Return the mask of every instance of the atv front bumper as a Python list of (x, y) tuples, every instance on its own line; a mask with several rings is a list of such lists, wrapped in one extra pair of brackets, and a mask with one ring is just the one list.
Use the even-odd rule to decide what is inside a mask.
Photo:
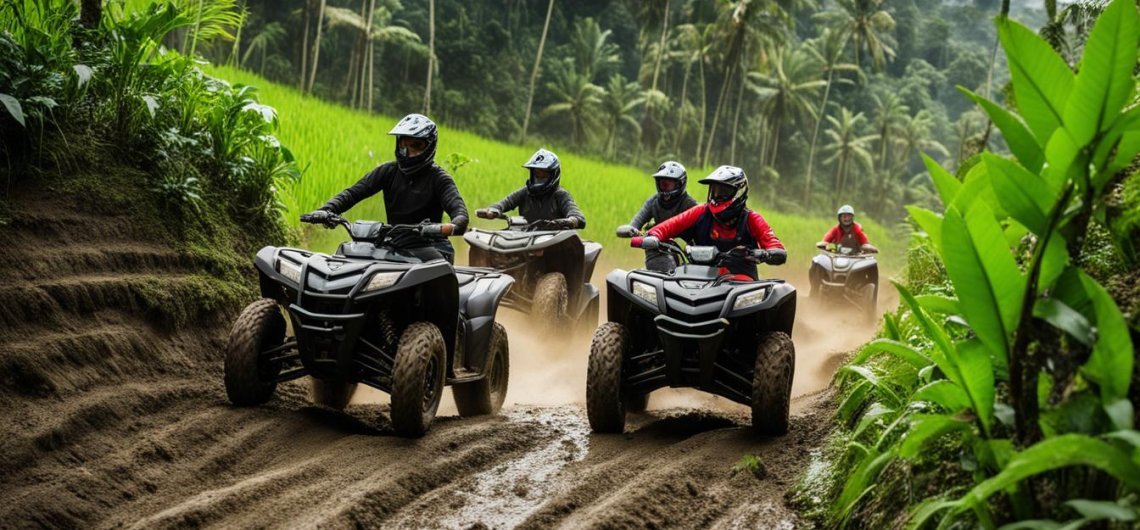
[(743, 404), (750, 404), (752, 382), (746, 375), (751, 374), (751, 367), (724, 351), (725, 342), (729, 334), (729, 321), (724, 318), (692, 323), (663, 315), (659, 315), (654, 318), (660, 350), (648, 352), (631, 358), (627, 366), (626, 386), (632, 392), (642, 394), (663, 387), (689, 387), (719, 395)]

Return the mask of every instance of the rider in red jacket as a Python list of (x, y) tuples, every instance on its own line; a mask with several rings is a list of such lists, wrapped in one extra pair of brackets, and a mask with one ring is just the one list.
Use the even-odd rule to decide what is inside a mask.
[(698, 205), (652, 228), (641, 244), (642, 248), (650, 250), (657, 248), (660, 240), (680, 237), (696, 245), (717, 247), (720, 251), (734, 254), (733, 258), (725, 261), (722, 265), (726, 272), (747, 277), (754, 280), (758, 278), (756, 263), (779, 265), (786, 261), (786, 250), (770, 226), (760, 214), (746, 208), (748, 186), (747, 177), (742, 169), (731, 166), (721, 166), (699, 182), (710, 186), (706, 204)]
[(830, 229), (825, 235), (822, 241), (817, 243), (817, 247), (822, 249), (832, 244), (851, 249), (857, 253), (861, 252), (872, 253), (877, 252), (877, 248), (869, 243), (869, 239), (863, 231), (861, 225), (854, 222), (854, 208), (849, 205), (843, 205), (837, 212), (838, 224)]

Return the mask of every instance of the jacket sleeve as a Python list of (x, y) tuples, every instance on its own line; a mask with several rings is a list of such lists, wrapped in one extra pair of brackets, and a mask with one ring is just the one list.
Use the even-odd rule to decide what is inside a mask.
[(679, 236), (695, 224), (705, 209), (703, 205), (697, 205), (659, 224), (649, 230), (649, 234), (656, 237), (661, 240), (672, 239)]
[(853, 231), (857, 238), (859, 245), (865, 245), (869, 243), (869, 238), (862, 229), (861, 225), (856, 222), (853, 226)]
[(840, 240), (839, 228), (838, 226), (834, 226), (825, 234), (822, 241), (826, 243), (836, 243)]
[(569, 191), (561, 189), (559, 200), (560, 215), (564, 218), (575, 218), (579, 221), (577, 228), (581, 229), (586, 227), (586, 220), (584, 215), (577, 205)]
[(653, 202), (657, 196), (654, 195), (649, 198), (631, 220), (629, 224), (639, 230), (649, 221), (652, 215), (652, 210)]
[(489, 206), (504, 213), (511, 211), (519, 207), (526, 196), (527, 192), (526, 188), (524, 187), (513, 192), (500, 201)]
[(758, 212), (749, 212), (748, 228), (752, 236), (758, 243), (760, 247), (766, 250), (785, 248), (770, 226), (762, 216)]
[(468, 224), (468, 212), (464, 201), (458, 190), (453, 178), (445, 171), (441, 169), (437, 177), (436, 192), (443, 210), (447, 212), (451, 222), (455, 226), (457, 235), (464, 233)]
[(361, 201), (383, 190), (387, 174), (387, 163), (372, 170), (353, 185), (339, 193), (328, 201), (321, 209), (325, 209), (337, 214), (345, 212)]
[(692, 209), (691, 208), (698, 205), (697, 201), (690, 195), (687, 192), (682, 199), (682, 206), (684, 210)]

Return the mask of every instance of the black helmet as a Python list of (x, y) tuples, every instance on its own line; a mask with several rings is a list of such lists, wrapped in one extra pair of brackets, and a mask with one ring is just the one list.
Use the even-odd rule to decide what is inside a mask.
[[(545, 195), (558, 188), (560, 179), (560, 163), (558, 157), (552, 152), (543, 148), (539, 148), (522, 167), (527, 168), (530, 170), (526, 186), (529, 194), (533, 196), (540, 196)], [(535, 175), (535, 170), (548, 170), (552, 172), (553, 176), (543, 182), (536, 182)]]
[[(418, 114), (409, 114), (397, 123), (387, 134), (397, 136), (395, 152), (398, 166), (405, 174), (413, 174), (432, 164), (436, 150), (438, 135), (436, 124), (424, 115)], [(423, 152), (415, 156), (408, 156), (406, 150), (399, 147), (399, 140), (403, 137), (408, 137), (424, 139), (428, 144)]]
[(719, 167), (705, 178), (700, 180), (700, 183), (709, 185), (708, 206), (715, 219), (719, 222), (726, 224), (733, 224), (745, 207), (748, 190), (748, 181), (744, 171), (740, 168), (728, 165)]
[[(687, 181), (687, 173), (685, 168), (680, 163), (673, 161), (666, 161), (658, 168), (657, 172), (652, 175), (656, 183), (658, 194), (658, 199), (664, 206), (674, 202), (685, 193)], [(662, 180), (675, 180), (677, 184), (672, 190), (666, 191), (661, 191), (661, 184)]]

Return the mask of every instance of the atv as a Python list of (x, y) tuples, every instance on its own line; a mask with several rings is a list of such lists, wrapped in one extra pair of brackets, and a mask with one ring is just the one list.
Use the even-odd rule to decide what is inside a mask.
[[(790, 397), (795, 358), (792, 334), (796, 307), (796, 288), (782, 280), (768, 279), (755, 281), (721, 273), (720, 265), (728, 259), (756, 259), (755, 254), (742, 248), (723, 253), (713, 246), (689, 246), (684, 249), (671, 242), (661, 241), (658, 249), (676, 257), (681, 265), (670, 274), (645, 270), (613, 270), (607, 277), (607, 320), (596, 329), (591, 343), (587, 379), (587, 408), (589, 423), (594, 431), (619, 433), (624, 430), (626, 411), (644, 411), (650, 391), (667, 386), (696, 388), (752, 407), (753, 428), (763, 435), (782, 435), (788, 431)], [(641, 238), (633, 237), (631, 246), (640, 247)]]
[(874, 256), (848, 247), (839, 247), (834, 252), (827, 249), (820, 249), (818, 255), (814, 257), (809, 272), (811, 289), (808, 297), (814, 301), (824, 302), (834, 300), (841, 301), (845, 307), (852, 308), (862, 312), (868, 321), (876, 319), (879, 278), (877, 262)]
[[(228, 399), (237, 406), (259, 405), (268, 401), (279, 383), (310, 375), (314, 402), (336, 409), (345, 408), (359, 382), (391, 394), (391, 420), (394, 430), (402, 436), (417, 437), (428, 431), (438, 409), (444, 384), (451, 385), (460, 416), (497, 413), (506, 395), (509, 371), (508, 336), (502, 325), (494, 321), (497, 308), (514, 281), (510, 276), (485, 269), (452, 266), (426, 245), (425, 228), (439, 225), (388, 225), (380, 222), (358, 221), (352, 224), (337, 215), (328, 220), (328, 227), (344, 226), (352, 237), (332, 255), (268, 246), (259, 251), (255, 260), (262, 298), (248, 305), (236, 320), (226, 345), (224, 379)], [(302, 222), (318, 222), (305, 215)]]
[(512, 276), (518, 281), (503, 301), (503, 305), (535, 316), (537, 321), (546, 329), (555, 332), (572, 329), (575, 322), (588, 332), (596, 325), (599, 311), (599, 290), (589, 283), (602, 246), (595, 242), (582, 240), (576, 231), (551, 229), (557, 225), (543, 220), (529, 222), (523, 217), (509, 216), (505, 230), (490, 231), (472, 228), (463, 237), (469, 245), (469, 262), (470, 266), (487, 267)]

